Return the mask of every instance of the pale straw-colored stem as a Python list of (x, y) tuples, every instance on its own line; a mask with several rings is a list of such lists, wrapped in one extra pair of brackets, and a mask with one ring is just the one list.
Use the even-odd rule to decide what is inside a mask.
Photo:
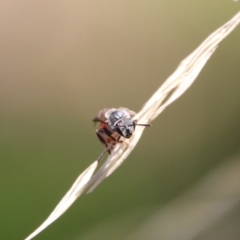
[[(208, 60), (214, 52), (220, 43), (240, 22), (240, 12), (229, 21), (213, 33), (192, 53), (185, 59), (180, 64), (176, 70), (153, 95), (147, 102), (139, 113), (134, 117), (141, 123), (150, 123), (170, 104), (183, 94), (192, 84)], [(30, 240), (63, 214), (73, 203), (79, 196), (86, 192), (91, 192), (107, 177), (117, 168), (119, 167), (128, 156), (134, 148), (139, 140), (144, 130), (144, 127), (136, 127), (136, 130), (131, 138), (116, 146), (112, 154), (107, 159), (94, 175), (93, 174), (99, 163), (96, 161), (81, 174), (64, 197), (46, 220), (29, 236), (24, 240)]]

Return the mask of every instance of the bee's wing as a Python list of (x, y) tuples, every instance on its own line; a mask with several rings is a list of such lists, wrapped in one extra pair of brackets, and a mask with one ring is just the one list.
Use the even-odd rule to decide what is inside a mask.
[(132, 119), (136, 114), (137, 113), (133, 111), (126, 108), (120, 107), (119, 109), (126, 111), (130, 116)]
[(93, 121), (96, 122), (107, 122), (108, 117), (111, 112), (117, 109), (113, 108), (109, 108), (111, 109), (105, 108), (101, 110), (100, 110), (97, 115), (97, 116), (93, 118)]

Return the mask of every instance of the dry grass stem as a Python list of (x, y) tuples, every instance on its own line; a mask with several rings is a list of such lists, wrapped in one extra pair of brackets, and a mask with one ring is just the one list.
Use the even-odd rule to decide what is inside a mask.
[(40, 227), (35, 230), (32, 234), (28, 236), (25, 240), (30, 240), (42, 231), (53, 222), (63, 214), (73, 203), (81, 194), (84, 191), (86, 184), (92, 176), (97, 166), (97, 161), (96, 161), (92, 164), (79, 176), (70, 189), (55, 208), (53, 211)]
[[(240, 22), (240, 12), (229, 21), (213, 33), (192, 53), (185, 59), (180, 64), (176, 70), (153, 95), (147, 102), (142, 109), (136, 116), (139, 122), (146, 123), (150, 123), (170, 104), (183, 94), (192, 84), (208, 60), (214, 52), (220, 43)], [(96, 161), (80, 175), (71, 188), (44, 223), (29, 236), (24, 240), (30, 240), (63, 214), (79, 196), (86, 192), (91, 192), (107, 177), (117, 168), (119, 167), (128, 156), (136, 145), (142, 134), (144, 129), (143, 127), (137, 127), (135, 132), (131, 139), (124, 141), (124, 143), (118, 144), (112, 153), (94, 175), (92, 175), (97, 167), (98, 163)]]

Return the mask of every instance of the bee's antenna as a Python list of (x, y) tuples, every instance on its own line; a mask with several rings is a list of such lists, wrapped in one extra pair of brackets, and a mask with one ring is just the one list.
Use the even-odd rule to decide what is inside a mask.
[(149, 124), (142, 124), (136, 123), (138, 124), (134, 124), (138, 126), (143, 126), (150, 127), (153, 125)]

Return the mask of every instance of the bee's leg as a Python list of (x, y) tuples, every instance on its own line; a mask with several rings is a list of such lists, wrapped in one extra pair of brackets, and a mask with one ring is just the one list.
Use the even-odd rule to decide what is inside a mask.
[(113, 140), (113, 142), (116, 142), (118, 140), (113, 136), (113, 132), (106, 128), (102, 129), (102, 130), (107, 136)]
[(119, 143), (122, 143), (124, 141), (120, 140), (121, 136), (119, 136), (116, 141)]
[(109, 155), (111, 154), (111, 144), (110, 147), (106, 140), (104, 136), (105, 136), (105, 134), (104, 130), (100, 129), (98, 130), (96, 130), (96, 134), (101, 143), (103, 143), (105, 145), (106, 149), (103, 151), (107, 150), (105, 151), (108, 151)]
[(106, 152), (109, 151), (109, 147), (111, 146), (107, 146), (97, 159), (96, 161), (100, 162), (100, 161), (103, 157)]
[[(111, 137), (112, 143), (111, 148), (109, 148), (108, 153), (111, 154), (111, 150), (113, 150), (113, 149), (116, 144), (116, 143), (120, 143), (124, 142), (120, 140), (121, 136), (115, 137), (113, 132), (106, 128), (98, 130), (98, 133), (100, 130), (100, 132), (103, 136), (107, 135), (110, 139)], [(109, 143), (106, 145), (105, 146), (109, 145)]]
[(102, 143), (106, 146), (107, 146), (107, 142), (105, 140), (103, 136), (104, 136), (104, 132), (101, 130), (96, 130), (96, 134), (101, 143)]

